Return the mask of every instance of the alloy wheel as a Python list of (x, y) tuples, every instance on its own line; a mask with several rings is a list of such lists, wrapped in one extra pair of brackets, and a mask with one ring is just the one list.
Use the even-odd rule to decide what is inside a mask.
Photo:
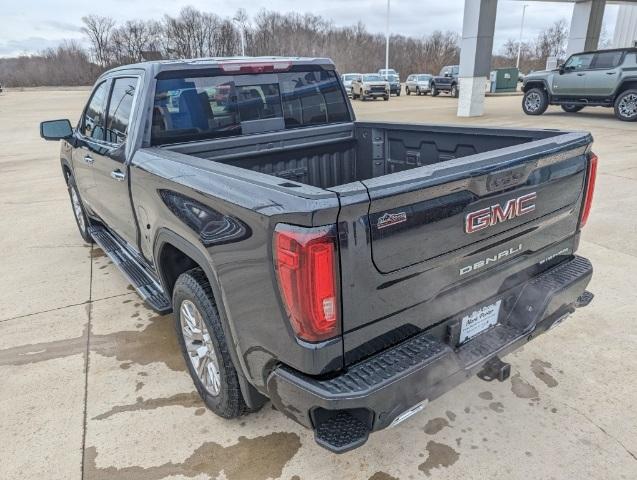
[(526, 96), (524, 100), (525, 106), (528, 111), (534, 112), (540, 109), (541, 103), (541, 98), (538, 92), (531, 92)]
[(70, 189), (73, 211), (80, 229), (82, 232), (86, 232), (86, 224), (82, 207), (79, 197), (74, 187)]
[(218, 396), (221, 386), (221, 378), (218, 357), (208, 329), (201, 314), (195, 304), (189, 300), (184, 300), (181, 305), (180, 310), (180, 324), (187, 353), (192, 366), (204, 388), (213, 396)]
[(618, 105), (618, 109), (622, 117), (630, 119), (637, 116), (637, 94), (632, 93), (623, 97), (620, 101)]

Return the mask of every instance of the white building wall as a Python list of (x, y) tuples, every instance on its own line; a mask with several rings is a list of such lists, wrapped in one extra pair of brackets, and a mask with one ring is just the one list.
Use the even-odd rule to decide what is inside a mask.
[(622, 4), (619, 8), (614, 34), (613, 43), (613, 47), (616, 48), (630, 47), (637, 46), (637, 5)]

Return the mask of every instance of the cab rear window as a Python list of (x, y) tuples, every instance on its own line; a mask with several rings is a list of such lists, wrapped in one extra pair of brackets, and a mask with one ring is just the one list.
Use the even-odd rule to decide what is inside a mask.
[(351, 120), (347, 105), (334, 71), (299, 71), (260, 75), (187, 76), (157, 80), (154, 99), (152, 124), (151, 143), (157, 145), (218, 138), (332, 123), (347, 122)]

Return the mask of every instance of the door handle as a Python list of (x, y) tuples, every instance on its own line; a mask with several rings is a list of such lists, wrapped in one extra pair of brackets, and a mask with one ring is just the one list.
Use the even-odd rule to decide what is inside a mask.
[(577, 73), (577, 76), (583, 76), (586, 74), (584, 73)]
[(614, 75), (617, 73), (615, 72), (606, 72), (607, 75)]
[(125, 178), (125, 173), (118, 169), (113, 171), (110, 174), (112, 178), (118, 181), (123, 181)]
[(89, 155), (88, 154), (84, 156), (84, 160), (86, 164), (92, 165), (94, 163), (94, 159)]

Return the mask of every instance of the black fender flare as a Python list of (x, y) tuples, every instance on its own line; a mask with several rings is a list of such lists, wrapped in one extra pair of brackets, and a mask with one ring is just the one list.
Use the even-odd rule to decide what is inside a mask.
[(534, 88), (534, 87), (527, 85), (530, 84), (534, 85), (537, 84), (542, 84), (543, 87), (549, 96), (551, 96), (551, 93), (547, 83), (546, 80), (542, 79), (532, 79), (525, 83), (524, 84), (522, 89), (525, 94), (530, 88)]
[(251, 384), (246, 375), (247, 368), (242, 361), (236, 350), (235, 333), (229, 320), (221, 292), (221, 288), (210, 258), (203, 246), (197, 246), (171, 230), (164, 228), (157, 230), (153, 250), (153, 260), (163, 288), (167, 291), (167, 282), (159, 261), (162, 249), (166, 244), (178, 249), (199, 265), (204, 272), (210, 284), (226, 339), (227, 339), (229, 352), (237, 371), (241, 391), (248, 407), (255, 410), (268, 400)]

